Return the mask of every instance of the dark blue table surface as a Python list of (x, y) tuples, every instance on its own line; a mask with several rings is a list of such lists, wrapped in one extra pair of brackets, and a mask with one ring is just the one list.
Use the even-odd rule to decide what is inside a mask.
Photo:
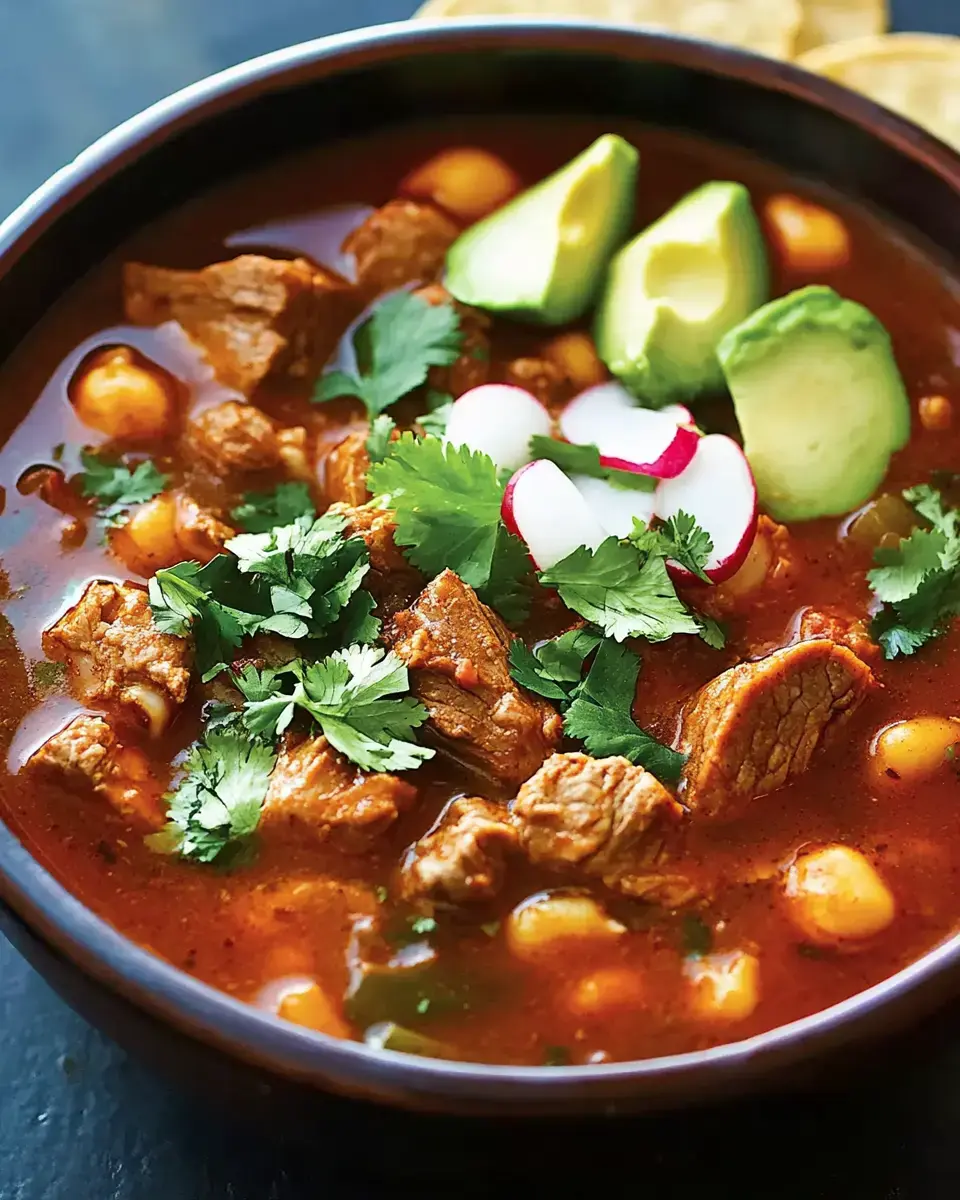
[[(727, 1117), (687, 1115), (624, 1129), (624, 1139), (636, 1140), (636, 1159), (605, 1163), (588, 1136), (570, 1130), (557, 1140), (555, 1163), (513, 1168), (495, 1149), (469, 1161), (425, 1118), (410, 1132), (408, 1153), (383, 1161), (366, 1130), (358, 1128), (354, 1146), (327, 1147), (318, 1128), (316, 1149), (292, 1148), (241, 1134), (160, 1083), (67, 1009), (0, 937), (0, 1200), (297, 1200), (308, 1197), (407, 1195), (568, 1194), (561, 1181), (572, 1158), (577, 1160), (578, 1193), (666, 1196), (853, 1198), (905, 1200), (960, 1196), (960, 1037), (872, 1080), (840, 1080), (832, 1094), (763, 1101), (732, 1109)], [(161, 96), (214, 71), (259, 53), (339, 30), (407, 17), (409, 0), (0, 0), (0, 214), (7, 211), (97, 135)], [(893, 0), (897, 28), (960, 33), (960, 0)]]

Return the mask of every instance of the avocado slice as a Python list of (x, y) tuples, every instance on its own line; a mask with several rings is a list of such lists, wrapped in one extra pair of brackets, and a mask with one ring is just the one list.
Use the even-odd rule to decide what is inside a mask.
[(769, 297), (769, 272), (765, 243), (747, 189), (739, 183), (716, 181), (697, 188), (619, 251), (610, 264), (593, 331), (598, 352), (612, 373), (647, 406), (659, 407), (721, 388), (723, 381), (715, 349), (721, 337)]
[(733, 401), (761, 503), (774, 518), (790, 521), (845, 514), (865, 503), (883, 479), (892, 453), (905, 445), (910, 435), (910, 405), (886, 329), (869, 310), (822, 285), (799, 289), (764, 306), (726, 335), (717, 351)]
[(606, 134), (559, 170), (467, 230), (451, 245), (446, 258), (445, 288), (460, 302), (536, 324), (560, 325), (580, 317), (593, 301), (609, 257), (627, 236), (633, 219), (639, 156), (637, 150), (618, 135)]

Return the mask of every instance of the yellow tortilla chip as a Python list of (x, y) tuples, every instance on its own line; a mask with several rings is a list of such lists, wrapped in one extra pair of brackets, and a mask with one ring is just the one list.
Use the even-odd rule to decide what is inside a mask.
[(889, 23), (887, 0), (800, 0), (802, 19), (794, 53), (800, 54), (822, 45), (886, 33)]
[(478, 16), (517, 18), (529, 16), (551, 16), (582, 17), (605, 22), (647, 26), (652, 28), (734, 45), (775, 57), (791, 57), (801, 23), (800, 0), (427, 0), (415, 16), (426, 19)]
[(799, 64), (863, 94), (923, 126), (948, 143), (960, 149), (960, 38), (934, 35), (892, 34), (821, 47), (799, 57)]

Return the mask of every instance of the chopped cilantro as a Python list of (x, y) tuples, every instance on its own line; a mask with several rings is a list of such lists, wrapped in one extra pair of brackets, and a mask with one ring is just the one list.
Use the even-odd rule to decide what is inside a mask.
[(304, 482), (282, 482), (271, 491), (262, 493), (254, 492), (245, 494), (243, 503), (232, 510), (232, 517), (247, 533), (265, 533), (277, 526), (288, 525), (301, 516), (315, 517), (316, 511), (308, 485)]
[(261, 631), (295, 639), (351, 634), (351, 641), (374, 640), (380, 625), (372, 616), (373, 600), (360, 586), (370, 564), (363, 539), (342, 537), (343, 519), (337, 516), (301, 517), (290, 524), (260, 533), (239, 534), (226, 545), (232, 553), (220, 555), (203, 567), (191, 561), (158, 571), (148, 586), (155, 624), (161, 631), (181, 637), (194, 636), (198, 669), (206, 681), (221, 671), (245, 636)]
[(534, 435), (530, 442), (530, 455), (536, 459), (550, 459), (565, 472), (604, 479), (623, 490), (650, 492), (655, 490), (658, 482), (656, 478), (633, 472), (605, 467), (601, 464), (598, 448), (592, 444), (575, 444), (540, 435)]
[(374, 495), (382, 496), (396, 516), (395, 542), (407, 549), (407, 558), (430, 577), (449, 568), (510, 620), (522, 619), (526, 606), (524, 582), (530, 571), (529, 559), (522, 544), (501, 525), (500, 511), (504, 490), (493, 461), (485, 454), (446, 444), (434, 437), (419, 439), (407, 432), (391, 444), (385, 460), (371, 468), (367, 483)]
[(250, 848), (276, 757), (273, 749), (242, 730), (219, 730), (206, 733), (205, 738), (192, 749), (185, 763), (186, 774), (176, 789), (168, 797), (168, 823), (161, 832), (147, 836), (146, 843), (158, 853), (174, 854), (203, 863), (219, 862), (236, 863)]
[(396, 424), (392, 418), (384, 413), (373, 419), (370, 425), (370, 430), (365, 445), (370, 464), (381, 462), (384, 458), (393, 433), (396, 428)]
[(874, 554), (875, 567), (866, 576), (880, 607), (872, 621), (872, 633), (881, 646), (886, 658), (913, 654), (925, 644), (943, 633), (949, 621), (960, 614), (960, 511), (945, 509), (940, 492), (926, 484), (906, 490), (903, 495), (930, 528), (919, 527), (895, 547), (879, 547)]
[(556, 1067), (569, 1065), (571, 1061), (571, 1055), (569, 1049), (565, 1046), (547, 1046), (544, 1053), (543, 1065), (550, 1067)]
[(494, 920), (480, 924), (480, 928), (485, 935), (490, 938), (494, 937), (499, 933), (501, 926), (501, 920)]
[(355, 396), (361, 399), (372, 419), (425, 382), (430, 366), (450, 366), (459, 356), (462, 339), (459, 317), (452, 304), (432, 304), (411, 293), (397, 292), (382, 300), (355, 333), (353, 339), (358, 371), (354, 373), (335, 371), (321, 377), (311, 398), (317, 403), (345, 396)]
[(590, 670), (575, 692), (564, 717), (564, 731), (568, 736), (582, 741), (590, 755), (599, 758), (620, 755), (648, 770), (664, 783), (674, 783), (678, 780), (685, 761), (684, 755), (667, 747), (637, 725), (631, 716), (641, 664), (638, 656), (626, 647), (607, 639), (601, 642)]
[(418, 1001), (416, 1005), (416, 1012), (420, 1015), (424, 1015), (429, 1011), (431, 1004), (431, 999), (426, 996), (422, 996)]
[(438, 924), (434, 918), (427, 916), (417, 916), (411, 923), (411, 928), (412, 932), (418, 935), (426, 935), (435, 932)]
[(37, 660), (32, 663), (32, 677), (34, 686), (37, 691), (43, 694), (62, 689), (66, 676), (66, 663), (44, 660)]
[(697, 958), (709, 953), (713, 944), (713, 930), (698, 914), (689, 912), (683, 915), (681, 923), (681, 937), (683, 952), (686, 957)]
[(142, 461), (132, 470), (121, 462), (107, 460), (83, 449), (79, 455), (84, 469), (78, 477), (82, 495), (98, 500), (102, 520), (110, 527), (122, 524), (130, 507), (150, 500), (163, 491), (169, 481), (169, 476), (161, 474), (150, 460)]
[(451, 394), (430, 390), (427, 395), (427, 407), (428, 411), (417, 418), (416, 423), (425, 435), (441, 437), (445, 434), (452, 410), (454, 401)]
[(713, 550), (713, 543), (709, 534), (699, 526), (693, 516), (683, 511), (679, 511), (676, 515), (670, 518), (657, 530), (663, 550), (667, 558), (674, 561), (708, 584), (711, 579), (704, 573), (704, 568)]
[(602, 639), (601, 635), (590, 627), (571, 630), (554, 639), (539, 643), (531, 650), (518, 638), (511, 643), (509, 654), (510, 669), (513, 679), (528, 690), (562, 704), (569, 703), (581, 679), (584, 660), (596, 649)]
[(64, 442), (61, 442), (54, 445), (51, 452), (53, 462), (60, 463), (63, 459), (66, 447)]
[(699, 634), (701, 627), (679, 599), (667, 572), (663, 554), (609, 537), (594, 552), (582, 546), (540, 576), (542, 584), (555, 587), (566, 605), (618, 641), (631, 637), (642, 637), (652, 641), (661, 641), (679, 633)]
[(375, 890), (375, 897), (378, 904), (385, 904), (389, 898), (389, 891), (384, 885), (378, 885)]
[(314, 720), (332, 745), (354, 763), (369, 771), (396, 771), (414, 769), (435, 753), (413, 741), (413, 731), (427, 719), (425, 707), (410, 695), (407, 668), (396, 655), (377, 647), (354, 645), (311, 664), (297, 660), (281, 668), (258, 671), (251, 665), (233, 677), (245, 700), (243, 722), (253, 735), (274, 739), (286, 729), (298, 708)]

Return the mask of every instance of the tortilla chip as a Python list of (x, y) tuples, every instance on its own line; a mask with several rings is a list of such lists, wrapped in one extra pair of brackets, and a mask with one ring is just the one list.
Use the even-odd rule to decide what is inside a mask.
[(431, 19), (490, 15), (511, 18), (534, 16), (577, 16), (603, 22), (648, 26), (652, 28), (734, 45), (778, 58), (791, 57), (801, 23), (800, 0), (428, 0), (415, 15), (420, 18)]
[(797, 55), (822, 45), (886, 33), (889, 25), (889, 18), (887, 0), (801, 0), (802, 20), (795, 48)]
[(799, 64), (863, 94), (921, 125), (949, 144), (960, 149), (960, 37), (908, 34), (890, 34), (817, 48), (800, 57)]

